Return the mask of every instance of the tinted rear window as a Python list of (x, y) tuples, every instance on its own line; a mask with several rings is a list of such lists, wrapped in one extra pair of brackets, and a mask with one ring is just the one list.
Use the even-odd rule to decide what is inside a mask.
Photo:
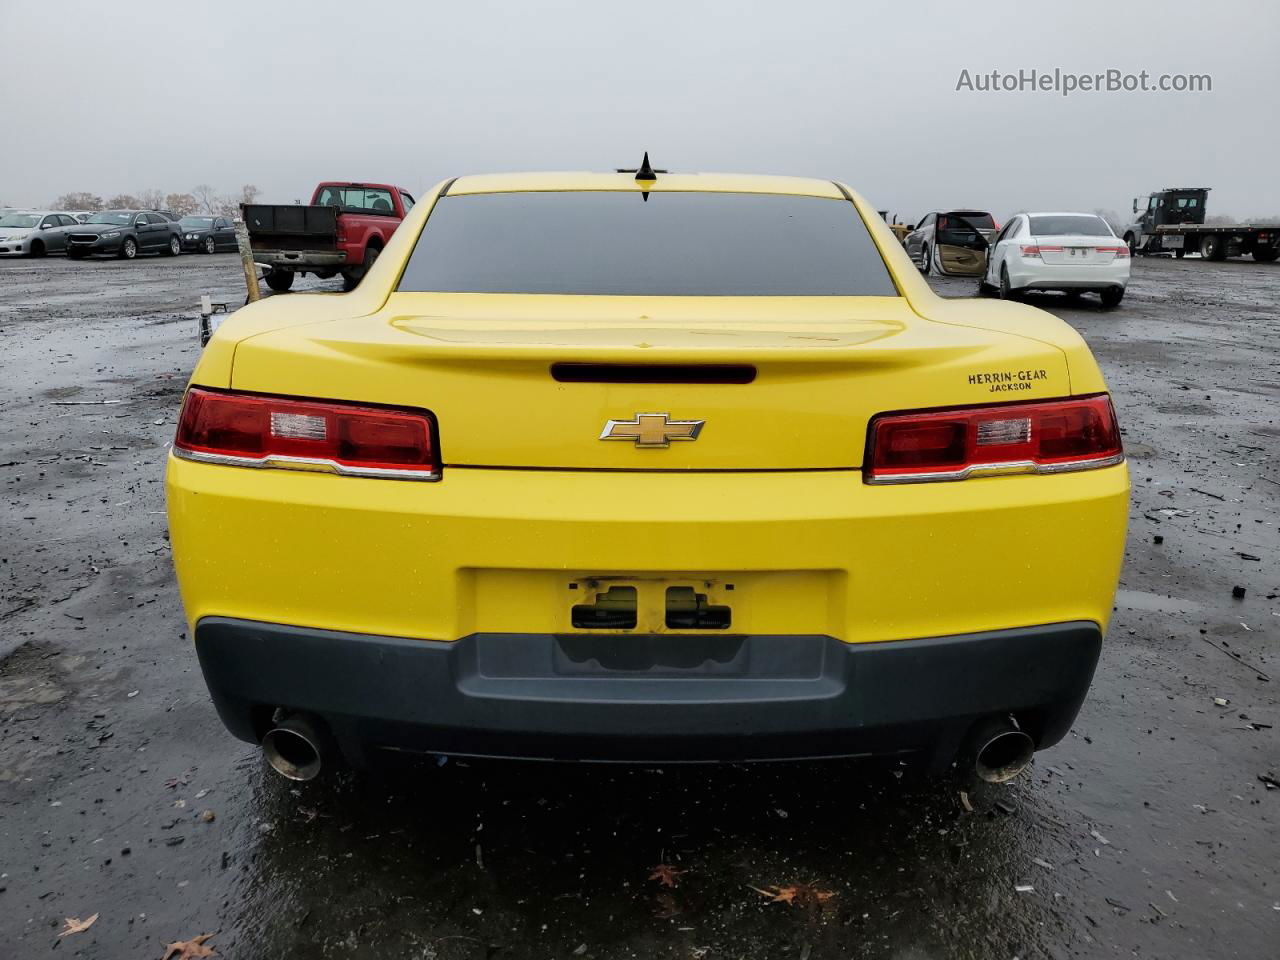
[(939, 229), (975, 228), (982, 229), (994, 229), (995, 225), (992, 216), (988, 213), (977, 211), (955, 211), (950, 213), (940, 215), (938, 225)]
[(1061, 215), (1057, 216), (1030, 216), (1030, 232), (1032, 236), (1047, 236), (1080, 235), (1109, 237), (1114, 236), (1107, 224), (1100, 217), (1089, 215)]
[(802, 196), (722, 193), (651, 193), (646, 203), (638, 193), (629, 192), (527, 192), (446, 197), (437, 202), (418, 240), (399, 285), (401, 291), (664, 296), (897, 296), (888, 271), (856, 208), (847, 201)]

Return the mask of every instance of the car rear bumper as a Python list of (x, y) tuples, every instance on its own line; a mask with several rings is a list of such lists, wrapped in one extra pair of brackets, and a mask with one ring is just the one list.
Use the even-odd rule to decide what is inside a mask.
[(474, 634), (448, 643), (330, 631), (213, 617), (198, 622), (194, 640), (204, 675), (222, 720), (234, 735), (252, 743), (260, 740), (276, 707), (318, 716), (353, 760), (369, 746), (447, 754), (545, 759), (644, 762), (761, 760), (918, 753), (933, 770), (949, 765), (974, 725), (987, 717), (1012, 715), (1043, 749), (1066, 734), (1086, 694), (1100, 651), (1101, 629), (1089, 621), (871, 644), (850, 644), (822, 635), (785, 636)]
[(304, 271), (314, 269), (334, 268), (347, 265), (347, 255), (345, 251), (301, 251), (279, 250), (260, 250), (254, 249), (253, 256), (255, 263), (266, 267)]
[(449, 643), (474, 633), (575, 633), (573, 608), (612, 583), (637, 589), (635, 633), (665, 633), (665, 597), (673, 588), (692, 587), (712, 604), (731, 606), (731, 632), (756, 635), (824, 635), (855, 643), (971, 633), (1041, 623), (1089, 621), (1105, 626), (1110, 615), (1124, 546), (1129, 486), (1125, 464), (1071, 474), (987, 477), (951, 483), (867, 485), (859, 471), (690, 472), (512, 470), (445, 467), (438, 483), (418, 483), (204, 463), (169, 457), (167, 488), (173, 555), (189, 624), (216, 616)]
[(1011, 286), (1016, 289), (1049, 290), (1081, 289), (1092, 290), (1127, 286), (1130, 274), (1130, 264), (1128, 258), (1101, 264), (1058, 264), (1027, 262), (1014, 257), (1008, 261)]

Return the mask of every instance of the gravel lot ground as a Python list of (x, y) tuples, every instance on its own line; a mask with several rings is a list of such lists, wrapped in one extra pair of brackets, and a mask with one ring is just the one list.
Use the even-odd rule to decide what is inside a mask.
[[(646, 769), (420, 762), (294, 787), (264, 769), (256, 750), (225, 735), (208, 700), (182, 618), (166, 540), (162, 472), (181, 393), (197, 353), (195, 304), (201, 292), (236, 304), (244, 299), (235, 256), (215, 255), (124, 262), (0, 261), (0, 915), (0, 957), (161, 958), (167, 943), (205, 934), (222, 957), (497, 958), (509, 957), (858, 958), (1275, 957), (1280, 939), (1280, 793), (1262, 778), (1280, 776), (1279, 721), (1280, 265), (1140, 259), (1120, 310), (1047, 296), (1035, 301), (1079, 328), (1097, 352), (1120, 406), (1134, 481), (1129, 547), (1117, 611), (1090, 698), (1072, 734), (1010, 787), (902, 780), (880, 764)], [(65, 918), (97, 916), (91, 929), (58, 940)], [(972, 282), (936, 280), (945, 296), (971, 296)], [(773, 902), (759, 891), (795, 886), (795, 902)]]

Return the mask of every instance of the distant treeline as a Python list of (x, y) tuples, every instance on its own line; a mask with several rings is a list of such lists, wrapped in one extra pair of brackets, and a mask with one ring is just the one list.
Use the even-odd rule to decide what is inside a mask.
[(184, 193), (169, 193), (156, 189), (143, 190), (136, 193), (123, 193), (104, 198), (90, 192), (71, 192), (61, 195), (52, 202), (51, 207), (60, 210), (93, 211), (116, 209), (150, 209), (167, 211), (180, 216), (203, 214), (219, 216), (238, 216), (240, 203), (253, 203), (262, 192), (254, 184), (243, 185), (238, 194), (221, 194), (211, 185), (201, 184)]

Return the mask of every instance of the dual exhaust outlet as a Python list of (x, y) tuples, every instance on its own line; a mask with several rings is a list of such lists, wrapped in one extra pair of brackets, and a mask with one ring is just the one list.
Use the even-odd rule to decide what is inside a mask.
[[(306, 714), (277, 714), (277, 720), (262, 738), (262, 748), (265, 759), (276, 772), (287, 779), (298, 782), (310, 781), (320, 774), (327, 749), (327, 741), (321, 727)], [(1035, 747), (1034, 741), (1008, 717), (998, 717), (982, 722), (970, 737), (970, 751), (974, 759), (974, 773), (985, 782), (1002, 783), (1011, 780), (1021, 773), (1031, 761)]]

